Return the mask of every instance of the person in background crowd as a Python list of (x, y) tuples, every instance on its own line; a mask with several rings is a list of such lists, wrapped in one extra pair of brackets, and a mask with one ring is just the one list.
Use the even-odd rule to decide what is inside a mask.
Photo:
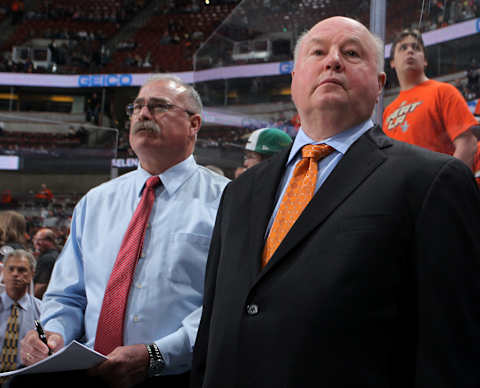
[(33, 242), (37, 263), (34, 279), (34, 296), (41, 299), (47, 288), (55, 262), (59, 254), (56, 242), (56, 236), (52, 229), (46, 228), (40, 228), (33, 237)]
[(0, 211), (0, 262), (2, 262), (4, 257), (9, 253), (16, 249), (22, 249), (26, 248), (27, 241), (26, 238), (26, 222), (25, 218), (21, 213), (11, 210), (7, 210), (5, 211)]
[(478, 350), (480, 346), (480, 320), (478, 305), (480, 290), (478, 271), (480, 252), (480, 193), (467, 166), (458, 159), (388, 138), (370, 119), (386, 78), (383, 68), (383, 42), (357, 21), (343, 17), (332, 17), (321, 21), (299, 39), (296, 47), (291, 87), (293, 101), (301, 117), (301, 127), (291, 148), (246, 171), (226, 187), (216, 220), (207, 265), (203, 311), (195, 345), (192, 369), (192, 388), (257, 387), (301, 388), (314, 386), (331, 388), (362, 387), (376, 388), (435, 387), (469, 388), (479, 386)]
[(0, 200), (0, 206), (2, 206), (7, 207), (12, 205), (14, 201), (12, 195), (11, 190), (7, 189), (2, 192)]
[(99, 97), (96, 92), (93, 92), (91, 96), (87, 99), (87, 104), (86, 121), (91, 122), (96, 125), (99, 125), (99, 118), (101, 106), (101, 101)]
[[(63, 387), (72, 381), (90, 387), (188, 387), (193, 346), (201, 313), (206, 258), (220, 197), (228, 179), (196, 164), (192, 154), (201, 124), (202, 103), (195, 89), (174, 76), (158, 76), (146, 81), (133, 102), (126, 107), (130, 119), (130, 144), (141, 162), (137, 170), (122, 175), (89, 191), (75, 207), (69, 238), (56, 263), (43, 302), (41, 319), (51, 349), (54, 353), (76, 338), (109, 358), (88, 372), (78, 371), (15, 377), (10, 385), (23, 387), (29, 384)], [(47, 357), (49, 349), (39, 338), (35, 331), (30, 331), (22, 341), (22, 362), (29, 366)]]
[[(0, 358), (0, 372), (4, 372), (17, 369), (21, 363), (19, 347), (19, 340), (30, 330), (34, 327), (34, 320), (39, 319), (41, 301), (28, 292), (35, 270), (35, 259), (31, 253), (21, 249), (17, 249), (12, 251), (6, 255), (4, 262), (3, 279), (5, 287), (0, 294), (0, 342), (2, 345), (2, 352)], [(0, 383), (4, 383), (4, 379), (0, 379)]]
[(411, 29), (406, 29), (399, 34), (392, 43), (390, 58), (390, 65), (396, 72), (400, 85), (400, 94), (392, 103), (387, 106), (383, 114), (383, 130), (390, 137), (435, 151), (452, 155), (463, 161), (471, 168), (477, 148), (477, 140), (470, 129), (478, 124), (461, 94), (453, 85), (428, 79), (425, 73), (427, 65), (424, 43), (419, 31)]
[(473, 170), (476, 181), (480, 189), (480, 142), (478, 142), (477, 151), (474, 160)]
[(41, 183), (41, 188), (39, 192), (35, 194), (35, 198), (39, 200), (41, 204), (46, 206), (49, 203), (53, 200), (54, 196), (51, 190), (49, 189), (45, 183)]
[(479, 97), (475, 106), (474, 113), (473, 112), (475, 119), (476, 117), (477, 122), (480, 122), (480, 99)]
[(235, 179), (239, 177), (242, 173), (246, 171), (246, 168), (242, 166), (239, 166), (235, 169), (234, 176)]
[(264, 160), (265, 160), (284, 149), (288, 148), (292, 143), (292, 138), (284, 132), (276, 128), (262, 128), (256, 130), (251, 133), (245, 146), (245, 157), (244, 166), (246, 169), (250, 168)]

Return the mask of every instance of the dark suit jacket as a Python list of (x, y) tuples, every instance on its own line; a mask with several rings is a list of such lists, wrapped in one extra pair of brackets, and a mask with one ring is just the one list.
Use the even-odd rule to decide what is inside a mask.
[(387, 138), (380, 129), (375, 128), (358, 138), (316, 194), (263, 270), (260, 265), (266, 227), (274, 207), (277, 188), (284, 172), (288, 151), (249, 170), (227, 186), (219, 209), (207, 266), (203, 314), (194, 351), (191, 387), (253, 388), (308, 387), (336, 388), (357, 387), (394, 387), (455, 388), (480, 386), (480, 196), (472, 174), (465, 164), (449, 156), (425, 150)]

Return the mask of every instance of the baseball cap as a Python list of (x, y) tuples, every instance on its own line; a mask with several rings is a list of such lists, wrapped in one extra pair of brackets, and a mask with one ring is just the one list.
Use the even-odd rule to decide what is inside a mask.
[(251, 151), (257, 152), (261, 154), (266, 154), (270, 155), (280, 151), (290, 146), (293, 141), (291, 137), (286, 133), (276, 128), (262, 128), (256, 130), (250, 134), (245, 149)]

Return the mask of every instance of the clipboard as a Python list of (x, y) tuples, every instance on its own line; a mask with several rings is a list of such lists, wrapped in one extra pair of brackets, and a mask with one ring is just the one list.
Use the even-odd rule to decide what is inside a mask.
[(107, 359), (107, 357), (100, 353), (76, 341), (72, 341), (71, 343), (52, 355), (32, 365), (17, 369), (12, 371), (0, 373), (0, 377), (8, 377), (17, 375), (38, 373), (59, 372), (63, 371), (87, 369), (97, 365)]

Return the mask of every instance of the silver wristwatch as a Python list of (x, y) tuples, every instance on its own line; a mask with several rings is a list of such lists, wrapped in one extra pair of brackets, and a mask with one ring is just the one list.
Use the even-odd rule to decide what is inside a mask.
[(147, 376), (150, 377), (159, 376), (165, 367), (165, 362), (161, 353), (158, 347), (155, 343), (153, 343), (146, 346), (149, 356), (149, 364), (147, 370)]

